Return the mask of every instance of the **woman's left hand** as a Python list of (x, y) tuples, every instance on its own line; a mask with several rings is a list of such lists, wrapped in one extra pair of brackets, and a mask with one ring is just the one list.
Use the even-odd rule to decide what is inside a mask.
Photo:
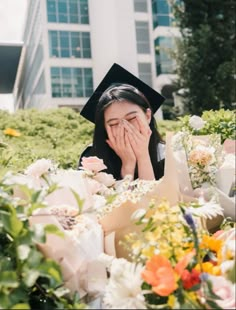
[(145, 158), (149, 157), (149, 143), (152, 132), (150, 128), (148, 123), (142, 121), (140, 117), (137, 115), (135, 121), (137, 125), (137, 128), (126, 120), (122, 120), (124, 125), (124, 127), (128, 134), (131, 145), (132, 148), (135, 154), (137, 161), (138, 162)]

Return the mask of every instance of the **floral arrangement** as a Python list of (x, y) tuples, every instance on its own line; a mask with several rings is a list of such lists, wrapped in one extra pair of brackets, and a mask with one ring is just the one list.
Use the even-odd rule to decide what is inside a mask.
[(222, 148), (220, 142), (220, 137), (217, 135), (212, 135), (204, 139), (193, 137), (190, 133), (186, 132), (178, 132), (173, 138), (173, 150), (178, 152), (179, 151), (184, 151), (186, 158), (190, 177), (193, 189), (200, 187), (202, 184), (207, 183), (212, 186), (216, 186), (216, 173), (221, 165), (222, 157), (221, 159)]
[(157, 205), (151, 205), (149, 209), (136, 212), (133, 217), (137, 220), (136, 224), (142, 226), (142, 231), (127, 235), (124, 244), (130, 251), (130, 261), (123, 259), (112, 259), (101, 257), (110, 272), (110, 277), (104, 293), (103, 303), (105, 309), (224, 309), (227, 304), (227, 309), (235, 309), (235, 284), (228, 279), (227, 272), (233, 269), (235, 254), (235, 229), (230, 229), (222, 239), (222, 231), (212, 236), (207, 232), (202, 230), (185, 205), (179, 205), (171, 208), (166, 200)]

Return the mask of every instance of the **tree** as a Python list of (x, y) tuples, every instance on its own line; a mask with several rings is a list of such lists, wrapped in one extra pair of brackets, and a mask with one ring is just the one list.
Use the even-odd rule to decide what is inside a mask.
[(199, 115), (205, 110), (224, 108), (232, 110), (236, 101), (235, 88), (236, 75), (235, 68), (235, 50), (236, 46), (235, 35), (235, 8), (236, 0), (203, 0), (199, 1), (193, 0), (170, 0), (176, 21), (182, 35), (182, 38), (178, 41), (175, 56), (177, 64), (176, 72), (178, 76), (177, 87), (186, 90), (185, 107), (186, 112)]

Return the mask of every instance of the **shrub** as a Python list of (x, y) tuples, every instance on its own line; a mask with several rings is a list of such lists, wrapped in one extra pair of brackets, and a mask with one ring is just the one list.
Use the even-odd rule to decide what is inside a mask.
[[(0, 146), (0, 165), (5, 167), (5, 171), (2, 170), (2, 175), (6, 170), (21, 171), (34, 161), (41, 158), (49, 158), (57, 163), (60, 167), (65, 169), (72, 168), (76, 169), (79, 157), (81, 153), (88, 144), (92, 142), (92, 137), (94, 126), (83, 118), (80, 114), (69, 108), (62, 108), (43, 111), (35, 110), (18, 110), (15, 114), (10, 114), (4, 111), (0, 111), (0, 141), (8, 145)], [(160, 121), (157, 126), (164, 137), (166, 131), (173, 131), (176, 126), (176, 122), (172, 121)], [(8, 128), (13, 129), (20, 133), (20, 136), (9, 135), (3, 132)]]
[(204, 127), (196, 132), (190, 127), (189, 122), (190, 116), (188, 115), (179, 118), (180, 122), (179, 124), (181, 128), (182, 128), (189, 131), (193, 134), (201, 135), (216, 134), (220, 134), (222, 143), (227, 139), (235, 139), (236, 122), (236, 118), (235, 111), (221, 109), (216, 111), (212, 110), (208, 111), (204, 111), (201, 117), (205, 122), (205, 123)]

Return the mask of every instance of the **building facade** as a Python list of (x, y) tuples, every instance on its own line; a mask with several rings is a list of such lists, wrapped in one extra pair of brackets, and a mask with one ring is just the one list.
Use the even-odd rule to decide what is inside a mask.
[(15, 108), (37, 108), (41, 109), (66, 106), (75, 108), (79, 110), (84, 104), (112, 64), (116, 62), (123, 66), (154, 88), (160, 91), (163, 86), (163, 79), (172, 74), (173, 64), (163, 48), (172, 47), (170, 38), (173, 34), (171, 13), (167, 1), (161, 0), (152, 1), (148, 0), (30, 0), (29, 4), (24, 36), (24, 45), (25, 51), (21, 66), (18, 73), (14, 91), (16, 101)]

